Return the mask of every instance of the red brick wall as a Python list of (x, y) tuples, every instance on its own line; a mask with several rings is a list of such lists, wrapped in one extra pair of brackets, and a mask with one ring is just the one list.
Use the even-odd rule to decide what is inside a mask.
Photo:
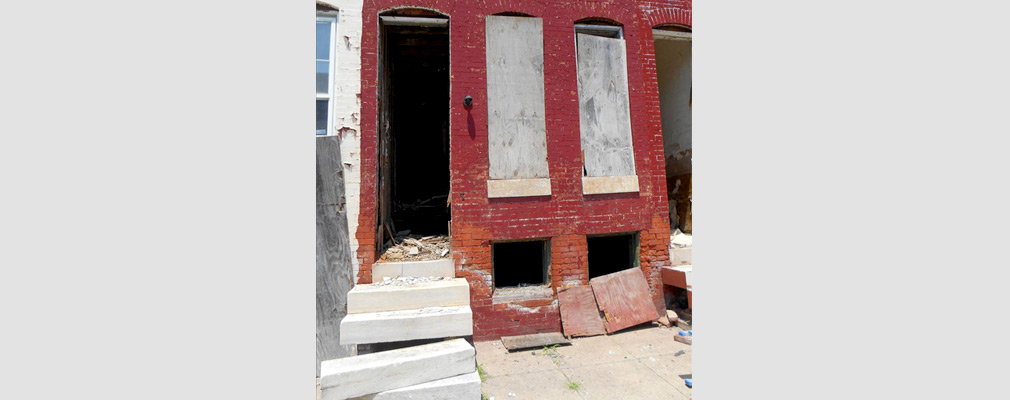
[[(364, 0), (363, 11), (361, 91), (361, 199), (358, 232), (359, 283), (371, 282), (371, 267), (377, 255), (374, 250), (376, 223), (377, 26), (379, 13), (398, 8), (425, 8), (450, 16), (450, 111), (452, 210), (452, 253), (458, 277), (465, 277), (470, 284), (475, 340), (486, 340), (511, 335), (561, 330), (557, 299), (507, 304), (492, 304), (490, 241), (531, 238), (551, 239), (551, 282), (553, 288), (588, 284), (586, 235), (622, 232), (640, 233), (640, 264), (648, 279), (657, 309), (663, 309), (663, 290), (658, 268), (670, 264), (668, 251), (669, 229), (662, 136), (651, 28), (663, 24), (691, 25), (691, 1), (530, 1)], [(548, 161), (553, 195), (533, 198), (487, 199), (488, 160), (484, 33), (486, 15), (515, 11), (544, 19), (544, 62)], [(627, 50), (633, 144), (640, 193), (584, 196), (581, 190), (581, 165), (574, 30), (575, 21), (592, 17), (603, 18), (623, 24)], [(461, 104), (466, 95), (473, 96), (473, 107), (468, 111)]]

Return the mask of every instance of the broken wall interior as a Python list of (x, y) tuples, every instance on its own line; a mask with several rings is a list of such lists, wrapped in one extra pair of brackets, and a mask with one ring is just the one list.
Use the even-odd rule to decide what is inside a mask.
[(448, 235), (450, 178), (449, 163), (450, 150), (449, 135), (449, 50), (448, 19), (429, 16), (394, 16), (382, 16), (381, 25), (379, 103), (380, 107), (379, 208), (379, 251), (399, 232), (410, 230), (412, 234), (427, 235)]
[(691, 232), (692, 121), (691, 116), (692, 87), (691, 72), (691, 44), (690, 33), (677, 30), (654, 30), (657, 78), (659, 91), (668, 195), (670, 210), (671, 229), (679, 229), (684, 232)]

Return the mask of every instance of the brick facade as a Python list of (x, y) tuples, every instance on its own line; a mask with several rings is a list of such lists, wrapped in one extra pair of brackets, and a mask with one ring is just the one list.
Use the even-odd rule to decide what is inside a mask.
[[(364, 0), (362, 13), (361, 68), (361, 166), (360, 211), (356, 233), (359, 283), (371, 282), (371, 267), (375, 260), (376, 204), (378, 14), (398, 8), (419, 8), (437, 11), (450, 17), (450, 111), (452, 251), (457, 277), (465, 277), (470, 284), (475, 340), (485, 340), (510, 335), (555, 331), (562, 329), (555, 290), (568, 286), (588, 284), (586, 235), (625, 232), (639, 232), (640, 264), (649, 281), (653, 298), (658, 311), (665, 306), (659, 268), (670, 263), (668, 250), (669, 228), (663, 147), (653, 45), (652, 28), (666, 23), (691, 27), (691, 1), (530, 1)], [(487, 195), (488, 163), (485, 63), (485, 16), (504, 12), (524, 14), (544, 19), (544, 72), (548, 158), (552, 195), (542, 197), (489, 199)], [(627, 51), (633, 145), (640, 192), (634, 193), (583, 196), (574, 31), (574, 22), (588, 18), (600, 18), (623, 25)], [(547, 237), (551, 242), (550, 277), (555, 299), (502, 304), (492, 304), (491, 241)], [(469, 111), (462, 106), (463, 97), (473, 96), (473, 106)]]

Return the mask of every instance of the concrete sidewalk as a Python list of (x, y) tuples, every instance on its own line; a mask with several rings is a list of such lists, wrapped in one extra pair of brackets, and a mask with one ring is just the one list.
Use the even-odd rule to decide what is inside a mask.
[(679, 329), (645, 325), (609, 335), (572, 339), (572, 346), (558, 346), (553, 349), (531, 349), (509, 353), (499, 340), (475, 343), (477, 363), (485, 375), (481, 391), (488, 397), (496, 400), (529, 399), (691, 399), (691, 389), (684, 384), (684, 378), (691, 378), (691, 346), (674, 341), (673, 337)]

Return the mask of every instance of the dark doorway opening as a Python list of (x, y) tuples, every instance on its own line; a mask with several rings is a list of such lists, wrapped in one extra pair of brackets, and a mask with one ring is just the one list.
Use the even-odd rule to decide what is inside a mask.
[(638, 266), (638, 240), (637, 233), (627, 234), (595, 236), (587, 236), (588, 260), (588, 270), (590, 279), (600, 276), (633, 268)]
[(653, 30), (659, 96), (666, 168), (666, 176), (671, 226), (671, 230), (679, 229), (688, 233), (692, 232), (691, 215), (692, 138), (692, 42), (689, 30), (678, 27), (665, 27)]
[(532, 241), (492, 243), (492, 252), (493, 284), (495, 288), (525, 286), (543, 285), (548, 282), (549, 248), (549, 242), (542, 240)]
[[(408, 18), (406, 23), (384, 23), (380, 58), (379, 107), (380, 152), (379, 163), (379, 213), (380, 237), (385, 238), (407, 230), (416, 235), (448, 235), (450, 176), (449, 161), (450, 153), (449, 130), (449, 40), (447, 19)], [(410, 20), (443, 21), (435, 24), (423, 22), (419, 25), (412, 25)]]

